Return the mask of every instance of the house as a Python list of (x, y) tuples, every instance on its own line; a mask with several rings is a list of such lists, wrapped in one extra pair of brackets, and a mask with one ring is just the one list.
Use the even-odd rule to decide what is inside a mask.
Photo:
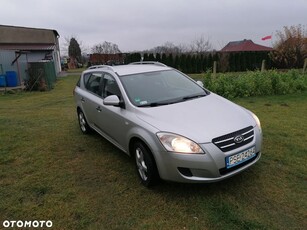
[(110, 54), (105, 54), (93, 53), (95, 54), (90, 54), (89, 61), (91, 65), (98, 65), (103, 64), (114, 65), (123, 64), (124, 62), (124, 56), (122, 53)]
[(266, 51), (268, 52), (273, 50), (273, 48), (260, 45), (256, 44), (251, 40), (243, 39), (245, 40), (237, 41), (233, 41), (228, 43), (225, 47), (220, 50), (220, 52), (239, 52), (250, 51), (248, 52), (255, 51)]
[(219, 51), (220, 61), (220, 71), (232, 71), (230, 72), (238, 71), (242, 71), (259, 69), (272, 68), (272, 63), (270, 58), (269, 53), (274, 50), (273, 48), (260, 45), (256, 44), (251, 40), (243, 39), (245, 40), (235, 41), (229, 42), (226, 46)]
[(20, 27), (16, 26), (0, 25), (0, 75), (6, 73), (7, 71), (15, 73), (17, 78), (17, 85), (23, 84), (23, 81), (29, 78), (29, 72), (28, 70), (32, 63), (46, 62), (55, 68), (53, 72), (57, 75), (61, 70), (59, 39), (60, 36), (56, 30), (48, 29), (34, 28)]

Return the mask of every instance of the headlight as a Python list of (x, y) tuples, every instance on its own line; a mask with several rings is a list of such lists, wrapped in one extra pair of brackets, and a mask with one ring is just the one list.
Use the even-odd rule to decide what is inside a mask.
[(259, 118), (253, 113), (251, 113), (257, 125), (261, 132), (261, 126)]
[(166, 133), (160, 132), (161, 133), (157, 133), (157, 135), (160, 141), (167, 151), (181, 153), (186, 153), (197, 154), (204, 153), (200, 146), (194, 142), (186, 138), (179, 135), (174, 134), (170, 133)]

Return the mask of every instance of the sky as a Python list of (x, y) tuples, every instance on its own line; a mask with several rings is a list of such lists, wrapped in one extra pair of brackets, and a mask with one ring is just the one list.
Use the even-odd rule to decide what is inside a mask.
[[(73, 37), (77, 38), (84, 52), (89, 54), (94, 45), (107, 41), (117, 44), (121, 52), (143, 51), (170, 42), (176, 45), (182, 44), (187, 45), (201, 37), (209, 40), (215, 50), (221, 50), (228, 42), (246, 39), (251, 39), (258, 44), (272, 47), (276, 39), (276, 31), (282, 31), (284, 26), (289, 26), (301, 24), (307, 29), (307, 0), (301, 0), (180, 0), (88, 0), (84, 1), (78, 0), (0, 0), (1, 11), (0, 16), (0, 25), (7, 25), (51, 29), (57, 30), (60, 36), (60, 44), (63, 54), (67, 49), (67, 39)], [(272, 39), (263, 41), (261, 38), (272, 34)]]

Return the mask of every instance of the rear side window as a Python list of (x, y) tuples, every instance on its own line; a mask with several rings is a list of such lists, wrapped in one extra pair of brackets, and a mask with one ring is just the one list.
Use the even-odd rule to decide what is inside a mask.
[(100, 84), (102, 77), (102, 73), (91, 73), (88, 77), (88, 79), (85, 85), (86, 89), (91, 92), (95, 94), (99, 95)]

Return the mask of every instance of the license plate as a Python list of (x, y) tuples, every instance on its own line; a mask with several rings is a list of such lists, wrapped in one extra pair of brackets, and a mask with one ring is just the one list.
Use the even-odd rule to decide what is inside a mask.
[(226, 157), (226, 168), (230, 168), (240, 164), (252, 158), (256, 155), (255, 150), (255, 146), (242, 152), (237, 154), (231, 155), (233, 156)]

